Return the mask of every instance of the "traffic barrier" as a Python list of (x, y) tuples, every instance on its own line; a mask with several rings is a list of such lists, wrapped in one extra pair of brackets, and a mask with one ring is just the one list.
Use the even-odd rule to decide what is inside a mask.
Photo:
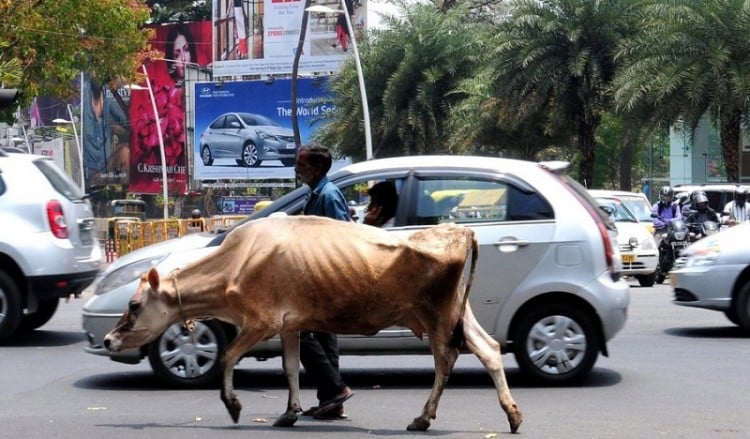
[(107, 229), (107, 237), (100, 238), (104, 243), (105, 262), (110, 263), (119, 257), (145, 246), (192, 233), (215, 230), (224, 230), (247, 217), (243, 215), (222, 215), (207, 219), (202, 218), (157, 220), (139, 221), (138, 219), (118, 217), (100, 220), (102, 232)]

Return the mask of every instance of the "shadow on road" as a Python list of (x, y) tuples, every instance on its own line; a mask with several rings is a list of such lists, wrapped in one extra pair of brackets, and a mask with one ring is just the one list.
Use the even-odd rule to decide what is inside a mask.
[(13, 335), (12, 339), (5, 341), (0, 345), (4, 347), (54, 347), (71, 345), (85, 341), (85, 336), (83, 332), (79, 331), (63, 331), (35, 330), (34, 331), (24, 332)]
[[(387, 387), (392, 388), (419, 388), (428, 389), (432, 387), (434, 376), (433, 370), (425, 368), (411, 369), (394, 368), (374, 369), (347, 369), (341, 372), (345, 381), (351, 386), (357, 388)], [(154, 391), (165, 390), (180, 390), (161, 381), (151, 371), (138, 371), (93, 375), (79, 380), (75, 383), (76, 387), (89, 389)], [(287, 382), (281, 370), (276, 371), (244, 369), (235, 369), (234, 384), (236, 389), (269, 388), (287, 388)], [(492, 380), (483, 368), (462, 368), (454, 370), (447, 385), (454, 388), (493, 388)], [(563, 387), (593, 388), (614, 386), (619, 383), (623, 377), (615, 371), (602, 368), (595, 368), (587, 379), (577, 384), (567, 385)], [(512, 368), (506, 371), (506, 377), (511, 388), (538, 388), (561, 387), (535, 383), (522, 375), (518, 369)], [(300, 388), (315, 388), (314, 384), (303, 371), (300, 375)], [(216, 384), (207, 388), (218, 389), (220, 385)]]
[(744, 331), (740, 328), (736, 326), (726, 326), (724, 327), (685, 327), (667, 328), (664, 332), (669, 335), (680, 337), (693, 338), (702, 338), (706, 339), (711, 338), (750, 338), (750, 334)]

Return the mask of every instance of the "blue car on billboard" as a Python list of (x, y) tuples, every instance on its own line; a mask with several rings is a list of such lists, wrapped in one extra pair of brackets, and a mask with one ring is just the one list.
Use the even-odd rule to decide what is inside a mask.
[(233, 158), (239, 166), (256, 167), (266, 160), (280, 160), (283, 165), (288, 167), (294, 165), (296, 150), (292, 129), (284, 127), (268, 117), (259, 114), (240, 112), (229, 112), (221, 115), (212, 121), (200, 136), (200, 156), (204, 166), (211, 166), (215, 159)]

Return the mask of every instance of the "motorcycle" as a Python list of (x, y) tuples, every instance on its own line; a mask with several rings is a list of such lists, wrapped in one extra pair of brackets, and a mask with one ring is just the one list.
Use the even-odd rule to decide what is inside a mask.
[(667, 275), (674, 265), (681, 251), (688, 246), (689, 242), (690, 234), (687, 223), (679, 219), (673, 220), (666, 220), (653, 213), (652, 217), (661, 219), (668, 225), (660, 232), (659, 251), (659, 260), (657, 265), (656, 278), (656, 282), (659, 284), (663, 283)]
[(719, 232), (719, 224), (714, 221), (707, 220), (707, 221), (687, 223), (689, 234), (688, 238), (691, 243), (696, 241), (704, 237), (709, 236), (715, 234)]

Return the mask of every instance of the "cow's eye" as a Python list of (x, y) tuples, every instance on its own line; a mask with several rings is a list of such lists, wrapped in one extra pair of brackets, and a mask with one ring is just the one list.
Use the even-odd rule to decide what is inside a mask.
[(135, 312), (139, 309), (141, 305), (139, 302), (135, 301), (130, 301), (128, 305), (130, 312)]

